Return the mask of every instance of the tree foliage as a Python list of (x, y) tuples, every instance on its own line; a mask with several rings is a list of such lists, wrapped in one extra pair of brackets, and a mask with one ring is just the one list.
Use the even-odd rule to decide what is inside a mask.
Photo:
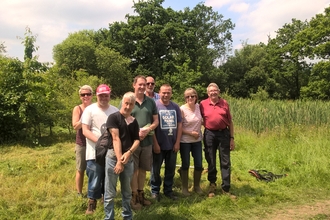
[(78, 71), (86, 72), (90, 76), (95, 76), (104, 81), (102, 83), (110, 84), (115, 95), (121, 95), (130, 89), (131, 79), (132, 75), (129, 71), (129, 59), (122, 56), (117, 52), (109, 48), (104, 46), (104, 43), (96, 43), (99, 36), (96, 35), (94, 31), (83, 30), (69, 35), (63, 42), (55, 46), (53, 52), (54, 59), (56, 63), (56, 69), (61, 76), (69, 78), (73, 76), (77, 80), (75, 73)]
[(227, 62), (220, 68), (224, 71), (227, 76), (226, 79), (228, 79), (224, 83), (228, 84), (228, 93), (233, 96), (236, 97), (248, 98), (250, 95), (255, 93), (261, 89), (267, 90), (272, 87), (271, 83), (268, 79), (267, 71), (266, 50), (264, 44), (254, 45), (248, 45), (247, 43), (243, 43), (243, 48), (239, 50), (235, 50), (235, 55), (228, 58)]
[[(109, 30), (100, 29), (98, 39), (105, 43), (105, 45), (118, 51), (124, 56), (131, 60), (130, 66), (135, 75), (143, 73), (148, 73), (160, 81), (168, 76), (175, 79), (178, 73), (189, 79), (191, 71), (202, 74), (197, 74), (198, 78), (194, 77), (192, 83), (197, 86), (203, 85), (199, 82), (211, 80), (208, 74), (216, 68), (214, 64), (226, 57), (228, 49), (231, 45), (231, 31), (234, 26), (230, 20), (225, 20), (223, 16), (201, 3), (197, 5), (192, 9), (186, 8), (182, 11), (175, 11), (170, 8), (165, 8), (162, 6), (163, 0), (153, 0), (149, 1), (139, 1), (134, 3), (134, 15), (126, 15), (127, 22), (115, 22), (109, 25)], [(185, 88), (180, 87), (180, 82), (171, 80), (172, 86), (180, 88), (177, 92), (182, 93)], [(181, 72), (184, 70), (188, 72)]]

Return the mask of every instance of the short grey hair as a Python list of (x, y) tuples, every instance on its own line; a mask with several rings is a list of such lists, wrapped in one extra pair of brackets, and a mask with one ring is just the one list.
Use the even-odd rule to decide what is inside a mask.
[(82, 85), (84, 86), (81, 86), (79, 90), (79, 94), (80, 94), (82, 90), (89, 90), (93, 95), (93, 90), (91, 86), (87, 85)]
[(135, 93), (131, 92), (128, 92), (124, 94), (122, 99), (122, 103), (123, 102), (125, 98), (129, 98), (131, 102), (132, 101), (134, 104), (136, 100)]
[(209, 92), (209, 88), (212, 87), (216, 87), (219, 92), (220, 90), (217, 84), (215, 83), (210, 83), (207, 88), (207, 94)]

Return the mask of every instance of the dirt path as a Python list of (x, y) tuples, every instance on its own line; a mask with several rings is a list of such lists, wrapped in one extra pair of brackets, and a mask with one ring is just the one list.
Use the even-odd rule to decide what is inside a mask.
[(266, 216), (262, 219), (283, 220), (295, 220), (299, 219), (300, 220), (314, 219), (321, 220), (330, 219), (330, 200), (326, 200), (324, 201), (319, 201), (315, 203), (308, 205), (304, 205), (285, 208), (283, 209)]

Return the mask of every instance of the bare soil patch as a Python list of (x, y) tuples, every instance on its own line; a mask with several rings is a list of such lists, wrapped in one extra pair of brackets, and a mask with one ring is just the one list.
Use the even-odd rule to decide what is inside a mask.
[(261, 219), (285, 220), (294, 220), (298, 219), (302, 220), (307, 219), (313, 219), (317, 220), (330, 219), (330, 200), (327, 200), (323, 201), (319, 201), (315, 203), (312, 204), (295, 206), (285, 208), (272, 213), (272, 214), (268, 215)]

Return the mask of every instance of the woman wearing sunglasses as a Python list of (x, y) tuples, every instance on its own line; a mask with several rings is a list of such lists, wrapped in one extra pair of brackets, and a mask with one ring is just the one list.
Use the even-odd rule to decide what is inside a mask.
[(86, 139), (82, 132), (82, 128), (81, 117), (84, 110), (84, 109), (92, 103), (92, 98), (93, 92), (92, 88), (88, 85), (83, 85), (79, 90), (79, 94), (81, 102), (81, 104), (74, 107), (72, 114), (72, 123), (73, 127), (76, 131), (76, 144), (75, 148), (76, 158), (76, 175), (75, 179), (78, 196), (82, 196), (82, 190), (84, 178), (84, 173), (86, 169), (86, 157), (85, 159), (86, 151)]
[(194, 181), (194, 191), (199, 194), (202, 194), (202, 189), (201, 191), (200, 184), (201, 174), (203, 169), (202, 164), (202, 142), (201, 144), (202, 136), (201, 128), (202, 122), (202, 116), (201, 116), (199, 104), (197, 103), (198, 97), (196, 90), (192, 88), (187, 88), (184, 93), (185, 101), (186, 103), (180, 107), (182, 114), (182, 135), (180, 143), (180, 153), (181, 157), (182, 165), (179, 171), (181, 177), (182, 185), (182, 195), (189, 196), (190, 194), (188, 190), (188, 176), (190, 164), (190, 154), (191, 152), (194, 162), (194, 175), (193, 173)]

